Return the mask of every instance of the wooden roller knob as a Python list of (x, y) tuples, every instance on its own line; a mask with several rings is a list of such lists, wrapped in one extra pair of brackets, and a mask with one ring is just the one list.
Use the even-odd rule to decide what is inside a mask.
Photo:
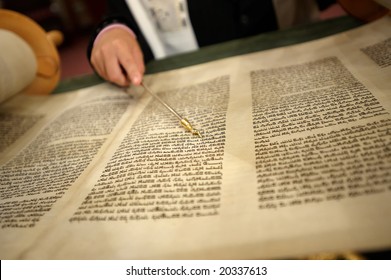
[(54, 31), (48, 31), (46, 35), (49, 41), (51, 41), (54, 45), (58, 47), (59, 46), (63, 43), (64, 39), (63, 33), (57, 30), (52, 30)]

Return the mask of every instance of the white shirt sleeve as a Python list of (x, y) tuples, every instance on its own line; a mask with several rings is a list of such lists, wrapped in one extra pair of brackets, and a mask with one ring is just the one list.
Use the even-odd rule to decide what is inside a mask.
[(198, 45), (196, 39), (189, 16), (186, 0), (126, 0), (126, 1), (134, 16), (156, 59), (163, 58), (172, 55), (198, 49)]

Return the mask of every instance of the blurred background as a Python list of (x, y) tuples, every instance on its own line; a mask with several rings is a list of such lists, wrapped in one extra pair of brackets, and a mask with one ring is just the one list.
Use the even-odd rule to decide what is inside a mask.
[[(86, 56), (86, 50), (90, 34), (97, 24), (105, 14), (106, 8), (106, 0), (11, 0), (0, 0), (0, 8), (17, 11), (33, 19), (47, 31), (56, 29), (62, 31), (64, 35), (64, 42), (59, 48), (61, 60), (61, 79), (65, 79), (87, 74), (94, 73), (88, 62)], [(321, 17), (323, 20), (344, 15), (345, 13), (339, 5), (335, 4), (326, 10), (322, 12)]]

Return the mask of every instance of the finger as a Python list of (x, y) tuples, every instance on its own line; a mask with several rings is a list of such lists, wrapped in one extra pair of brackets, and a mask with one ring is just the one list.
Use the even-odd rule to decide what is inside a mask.
[(103, 58), (107, 80), (121, 86), (127, 86), (129, 85), (129, 81), (127, 79), (126, 75), (123, 71), (121, 67), (121, 64), (118, 57), (114, 54), (111, 52), (106, 52), (108, 53), (104, 53), (104, 60)]
[(100, 76), (105, 79), (107, 79), (105, 72), (104, 62), (103, 59), (101, 59), (99, 54), (96, 52), (92, 52), (91, 59), (91, 63), (94, 69), (97, 73)]
[(138, 44), (135, 44), (134, 48), (132, 49), (132, 53), (139, 71), (142, 75), (144, 74), (145, 70), (145, 66), (144, 61), (143, 54)]
[(124, 51), (126, 52), (119, 56), (120, 59), (120, 63), (124, 69), (126, 73), (127, 77), (131, 82), (132, 84), (136, 85), (140, 85), (140, 84), (142, 80), (142, 73), (139, 69), (138, 63), (137, 63), (136, 59), (131, 52), (127, 51), (128, 52)]

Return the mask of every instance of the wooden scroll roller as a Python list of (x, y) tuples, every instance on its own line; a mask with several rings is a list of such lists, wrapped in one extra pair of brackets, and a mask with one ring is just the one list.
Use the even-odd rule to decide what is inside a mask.
[(390, 13), (391, 0), (338, 0), (339, 3), (344, 10), (349, 14), (365, 22), (370, 22), (380, 18)]
[(57, 48), (63, 41), (63, 34), (58, 31), (53, 31), (47, 32), (33, 20), (22, 14), (10, 10), (0, 9), (0, 102), (11, 95), (18, 93), (33, 95), (45, 95), (50, 94), (57, 85), (60, 79), (60, 59)]

